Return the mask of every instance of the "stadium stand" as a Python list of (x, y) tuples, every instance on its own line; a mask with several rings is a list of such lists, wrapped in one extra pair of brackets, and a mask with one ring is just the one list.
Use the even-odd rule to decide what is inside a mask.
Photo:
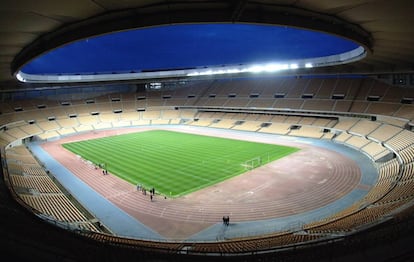
[[(187, 98), (183, 97), (175, 109), (159, 106), (165, 103), (158, 93), (144, 95), (150, 98), (142, 105), (145, 111), (136, 111), (134, 97), (129, 94), (120, 94), (121, 100), (116, 103), (118, 108), (129, 109), (116, 115), (111, 111), (115, 102), (100, 97), (92, 107), (81, 101), (70, 101), (63, 112), (59, 103), (48, 105), (52, 112), (60, 112), (57, 120), (46, 120), (42, 109), (31, 107), (31, 111), (25, 111), (25, 119), (35, 120), (31, 123), (25, 122), (2, 131), (0, 137), (6, 152), (9, 179), (21, 201), (37, 212), (45, 214), (47, 218), (72, 225), (81, 230), (81, 234), (97, 241), (156, 248), (162, 250), (173, 250), (180, 253), (184, 248), (186, 253), (197, 254), (233, 254), (304, 245), (339, 236), (352, 238), (353, 234), (374, 225), (388, 221), (414, 198), (413, 186), (414, 138), (412, 131), (406, 130), (400, 125), (394, 125), (388, 121), (372, 121), (369, 114), (358, 116), (340, 115), (333, 106), (335, 101), (330, 101), (328, 106), (317, 107), (320, 101), (311, 102), (316, 106), (310, 106), (309, 100), (300, 98), (302, 92), (308, 92), (300, 85), (308, 82), (289, 79), (278, 84), (296, 86), (286, 98), (275, 99), (274, 108), (255, 108), (246, 113), (246, 101), (241, 104), (230, 102), (238, 98), (221, 97), (219, 102), (210, 102), (218, 98), (211, 98), (208, 92), (189, 108), (182, 106)], [(376, 163), (379, 175), (378, 181), (361, 201), (330, 217), (303, 226), (300, 232), (275, 232), (273, 235), (211, 243), (193, 243), (189, 246), (183, 243), (148, 242), (117, 237), (103, 232), (93, 219), (89, 219), (71, 202), (31, 155), (23, 146), (7, 147), (16, 141), (32, 136), (42, 140), (93, 130), (106, 129), (123, 126), (171, 124), (172, 123), (192, 125), (315, 138), (319, 139), (323, 138), (355, 148), (364, 152)], [(311, 90), (320, 97), (327, 97), (338, 88), (351, 85), (354, 81), (347, 79), (320, 79), (311, 81), (312, 85)], [(368, 101), (351, 101), (352, 106), (347, 109), (351, 112), (367, 113)], [(213, 91), (223, 90), (218, 94), (225, 95), (234, 89), (229, 83), (221, 85), (220, 81), (215, 81)], [(387, 112), (387, 116), (393, 117), (400, 108), (397, 102), (392, 107), (392, 112)], [(0, 116), (6, 122), (19, 112), (11, 112)], [(272, 99), (268, 97), (260, 97), (253, 100), (258, 105)], [(327, 91), (322, 91), (325, 82), (336, 83), (336, 88), (329, 87)], [(243, 94), (248, 94), (253, 90), (241, 81), (236, 83), (245, 87)], [(61, 114), (64, 112), (76, 112), (76, 117)], [(226, 105), (231, 105), (233, 109), (230, 113), (226, 111)], [(392, 154), (397, 156), (387, 160), (380, 160)], [(255, 91), (262, 94), (266, 92), (255, 86)], [(277, 112), (282, 108), (287, 109), (284, 105), (289, 105), (288, 111)], [(367, 85), (374, 85), (375, 81), (365, 81)], [(330, 113), (328, 117), (318, 113)], [(24, 106), (30, 108), (27, 101)], [(279, 92), (288, 90), (280, 88)], [(205, 110), (212, 107), (213, 111)]]
[[(390, 153), (390, 151), (377, 141), (382, 142), (397, 154), (403, 163), (413, 163), (413, 142), (412, 132), (384, 123), (356, 118), (346, 118), (334, 122), (330, 119), (308, 116), (304, 113), (296, 115), (280, 115), (273, 112), (274, 115), (254, 113), (245, 113), (241, 114), (222, 112), (201, 111), (194, 116), (194, 111), (164, 109), (158, 106), (162, 103), (154, 102), (157, 95), (152, 94), (153, 105), (157, 106), (153, 109), (149, 107), (141, 113), (132, 112), (119, 114), (107, 113), (101, 113), (95, 116), (90, 114), (91, 107), (85, 105), (81, 106), (73, 100), (69, 108), (73, 106), (79, 117), (58, 120), (44, 121), (44, 115), (31, 111), (31, 116), (37, 123), (33, 127), (39, 126), (40, 130), (33, 128), (34, 134), (26, 133), (18, 127), (8, 129), (1, 134), (4, 143), (9, 143), (43, 131), (38, 137), (45, 140), (52, 138), (89, 130), (112, 128), (121, 118), (127, 120), (127, 125), (169, 124), (171, 119), (184, 118), (192, 119), (191, 125), (206, 126), (229, 129), (245, 130), (288, 135), (318, 138), (323, 136), (323, 128), (332, 128), (342, 131), (335, 137), (334, 141), (343, 143), (363, 151), (375, 161)], [(412, 196), (407, 191), (411, 184), (401, 183), (393, 188), (393, 193), (389, 193), (386, 198), (388, 203), (398, 197)], [(303, 90), (304, 81), (290, 80), (297, 88), (290, 92), (289, 97), (298, 97)], [(368, 212), (368, 214), (373, 214), (374, 220), (385, 212), (389, 212), (389, 208), (395, 209), (395, 206), (387, 206), (386, 211)], [(227, 82), (222, 86), (217, 81), (215, 86), (220, 88), (222, 94), (232, 87)], [(381, 195), (384, 189), (389, 190), (389, 186), (380, 185), (378, 192), (371, 195)], [(371, 221), (366, 215), (362, 215), (361, 221)], [(118, 102), (121, 109), (123, 101)], [(297, 101), (301, 104), (308, 100)], [(27, 201), (32, 201), (30, 197), (26, 197)], [(263, 122), (270, 125), (262, 126)], [(16, 181), (21, 181), (16, 178), (12, 178)], [(371, 85), (376, 81), (370, 81)], [(238, 125), (236, 121), (242, 121)], [(134, 123), (131, 119), (136, 119)]]
[[(352, 261), (399, 262), (413, 261), (414, 211), (414, 96), (412, 17), (413, 5), (411, 1), (319, 1), (115, 1), (111, 0), (51, 1), (6, 1), (1, 4), (0, 93), (0, 177), (0, 256), (11, 261), (247, 261), (255, 262), (280, 261)], [(117, 235), (101, 224), (66, 191), (28, 150), (26, 143), (52, 140), (96, 131), (109, 132), (121, 127), (156, 127), (167, 124), (189, 128), (193, 125), (211, 127), (227, 132), (234, 130), (271, 134), (285, 135), (287, 140), (305, 137), (320, 142), (330, 142), (365, 153), (378, 174), (376, 182), (367, 186), (362, 179), (354, 190), (367, 192), (361, 199), (326, 217), (291, 228), (257, 236), (227, 239), (218, 237), (215, 241), (161, 241)], [(338, 35), (361, 45), (367, 51), (350, 63), (276, 72), (274, 78), (271, 73), (244, 75), (239, 78), (231, 74), (227, 78), (213, 75), (179, 79), (167, 78), (159, 80), (167, 88), (159, 90), (148, 90), (145, 85), (152, 83), (152, 79), (93, 83), (48, 84), (17, 82), (18, 71), (34, 58), (62, 45), (109, 32), (129, 29), (211, 22), (236, 24), (245, 23), (302, 27)], [(323, 200), (302, 199), (305, 206)], [(231, 44), (241, 52), (248, 53), (236, 43)], [(291, 209), (287, 200), (286, 217)], [(82, 80), (84, 74), (72, 75)], [(341, 182), (346, 182), (347, 176), (343, 176)], [(116, 77), (118, 72), (108, 72)], [(255, 45), (254, 39), (247, 39)], [(263, 224), (252, 222), (259, 227)]]
[[(25, 146), (17, 146), (6, 151), (6, 157), (9, 168), (9, 177), (14, 190), (22, 201), (35, 210), (36, 213), (62, 223), (67, 223), (80, 229), (84, 229), (93, 231), (102, 232), (93, 224), (92, 219), (88, 219), (72, 202), (56, 184), (56, 183), (38, 163), (36, 160)], [(16, 169), (16, 164), (21, 167)]]

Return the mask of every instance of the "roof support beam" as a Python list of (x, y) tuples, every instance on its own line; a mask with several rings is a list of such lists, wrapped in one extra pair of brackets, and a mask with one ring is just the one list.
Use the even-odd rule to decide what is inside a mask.
[(237, 22), (239, 19), (241, 15), (245, 9), (247, 2), (247, 0), (239, 0), (234, 3), (233, 11), (231, 17), (231, 21), (233, 22)]

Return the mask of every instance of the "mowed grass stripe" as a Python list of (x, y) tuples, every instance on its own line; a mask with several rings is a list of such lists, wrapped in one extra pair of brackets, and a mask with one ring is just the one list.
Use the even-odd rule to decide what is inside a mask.
[(175, 197), (209, 186), (245, 172), (244, 162), (261, 156), (262, 165), (297, 151), (297, 148), (214, 137), (160, 130), (148, 131), (102, 138), (65, 144), (63, 146), (74, 153), (96, 164), (105, 163), (107, 170), (133, 184), (140, 184), (148, 188), (155, 187), (159, 193)]
[[(160, 155), (160, 157), (154, 157), (148, 158), (146, 154), (142, 154), (139, 156), (141, 161), (149, 164), (145, 165), (134, 165), (135, 161), (133, 158), (128, 158), (121, 154), (114, 155), (112, 159), (104, 158), (108, 155), (102, 153), (111, 149), (111, 144), (109, 144), (104, 141), (96, 141), (96, 147), (92, 148), (89, 141), (85, 141), (85, 143), (78, 145), (78, 149), (73, 151), (80, 155), (84, 158), (92, 161), (93, 157), (97, 157), (102, 160), (94, 163), (98, 164), (101, 163), (105, 163), (109, 171), (116, 174), (120, 176), (131, 183), (135, 183), (136, 181), (130, 178), (130, 176), (123, 175), (129, 171), (122, 167), (129, 166), (131, 170), (128, 172), (145, 173), (150, 174), (151, 172), (154, 173), (154, 169), (157, 169), (156, 172), (161, 173), (169, 172), (171, 168), (169, 164), (158, 165), (159, 161), (169, 162), (168, 159)], [(156, 181), (156, 177), (152, 176), (150, 180), (147, 176), (142, 178), (141, 182), (144, 184), (155, 184), (150, 182), (155, 179)], [(113, 161), (120, 162), (124, 161), (123, 165), (119, 165), (109, 164), (109, 162), (115, 162)], [(124, 151), (127, 155), (132, 156), (131, 150)], [(146, 150), (156, 152), (155, 148), (153, 149), (150, 148)], [(190, 176), (191, 180), (196, 179), (198, 177)], [(126, 148), (132, 147), (128, 144), (126, 144)], [(164, 179), (168, 179), (168, 177), (164, 177)], [(68, 148), (70, 146), (64, 146)], [(150, 164), (152, 163), (156, 166)]]

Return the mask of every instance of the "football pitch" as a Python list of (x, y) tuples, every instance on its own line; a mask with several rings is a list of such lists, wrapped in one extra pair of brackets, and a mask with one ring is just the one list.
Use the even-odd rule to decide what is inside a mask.
[(148, 189), (154, 187), (157, 193), (171, 197), (178, 197), (215, 184), (298, 151), (298, 148), (269, 144), (200, 135), (161, 130), (146, 131), (63, 144), (66, 149), (97, 165), (102, 164), (111, 173), (135, 185), (139, 184)]

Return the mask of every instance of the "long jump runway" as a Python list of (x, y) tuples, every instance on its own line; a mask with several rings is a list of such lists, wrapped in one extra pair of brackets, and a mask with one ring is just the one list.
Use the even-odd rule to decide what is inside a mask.
[[(377, 180), (377, 171), (370, 159), (361, 153), (344, 145), (322, 140), (274, 135), (262, 133), (189, 126), (152, 126), (107, 130), (93, 131), (46, 142), (29, 144), (30, 148), (38, 158), (78, 201), (116, 234), (123, 236), (158, 240), (209, 241), (266, 234), (277, 231), (298, 229), (304, 224), (323, 218), (340, 211), (364, 197)], [(62, 143), (89, 139), (132, 132), (138, 132), (150, 129), (164, 129), (237, 139), (299, 147), (301, 150), (288, 156), (217, 184), (182, 197), (174, 199), (158, 195), (151, 201), (149, 197), (136, 190), (136, 186), (112, 175), (106, 175), (75, 155), (62, 148)], [(222, 222), (222, 216), (230, 216), (230, 225), (226, 227)]]

